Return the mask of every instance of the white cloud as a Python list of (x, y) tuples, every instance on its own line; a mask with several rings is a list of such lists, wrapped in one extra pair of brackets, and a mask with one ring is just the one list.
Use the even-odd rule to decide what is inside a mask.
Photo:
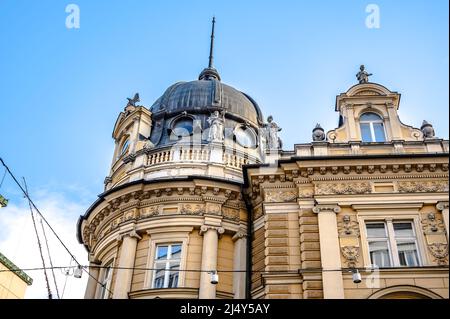
[[(16, 203), (11, 203), (5, 208), (0, 208), (0, 251), (21, 269), (42, 267), (42, 263), (27, 201)], [(76, 224), (78, 217), (86, 211), (84, 206), (66, 199), (62, 195), (40, 191), (33, 199), (39, 209), (64, 243), (82, 265), (88, 265), (87, 253), (83, 246), (79, 244), (76, 238)], [(62, 270), (56, 268), (55, 275), (60, 295), (62, 295), (65, 282), (64, 299), (73, 298), (83, 298), (88, 277), (87, 273), (83, 272), (82, 278), (78, 279), (71, 276), (65, 276)], [(43, 221), (51, 253), (53, 266), (68, 266), (72, 259)], [(48, 298), (44, 275), (42, 270), (26, 271), (26, 273), (33, 278), (33, 284), (27, 288), (25, 298)], [(50, 267), (47, 255), (47, 250), (41, 228), (40, 218), (36, 217), (36, 224), (40, 235), (42, 247), (45, 258), (46, 266)], [(55, 286), (51, 271), (47, 271), (53, 296), (57, 298)], [(72, 260), (72, 265), (76, 264)]]

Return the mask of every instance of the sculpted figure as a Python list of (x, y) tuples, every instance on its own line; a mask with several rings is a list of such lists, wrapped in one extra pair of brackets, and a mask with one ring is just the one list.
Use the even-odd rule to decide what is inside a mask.
[(219, 111), (214, 111), (211, 115), (207, 120), (210, 125), (209, 132), (208, 141), (218, 142), (222, 142), (224, 139), (224, 113), (219, 113)]
[(372, 74), (365, 71), (365, 66), (363, 65), (360, 66), (360, 71), (358, 72), (356, 76), (360, 84), (367, 83), (369, 82), (369, 76), (372, 76)]

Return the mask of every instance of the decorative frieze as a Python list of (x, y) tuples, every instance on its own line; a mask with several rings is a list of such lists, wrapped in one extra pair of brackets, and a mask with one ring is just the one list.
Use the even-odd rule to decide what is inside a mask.
[(321, 183), (315, 185), (316, 189), (316, 195), (339, 195), (360, 194), (364, 194), (371, 193), (372, 189), (369, 182), (361, 182), (359, 183)]
[(288, 189), (290, 190), (265, 190), (265, 201), (269, 203), (274, 202), (291, 202), (296, 200), (298, 195), (296, 190)]
[(179, 210), (181, 214), (188, 215), (203, 215), (205, 212), (205, 205), (201, 204), (180, 204), (180, 208)]
[(239, 209), (235, 209), (227, 207), (222, 207), (222, 212), (223, 218), (229, 220), (239, 222), (240, 220)]
[(402, 193), (407, 193), (428, 192), (449, 192), (449, 185), (448, 181), (399, 181), (398, 184), (398, 191)]

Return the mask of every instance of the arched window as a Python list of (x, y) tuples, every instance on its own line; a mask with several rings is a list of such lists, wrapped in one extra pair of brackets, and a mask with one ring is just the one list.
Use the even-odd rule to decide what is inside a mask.
[(129, 139), (127, 139), (122, 145), (121, 150), (119, 156), (121, 156), (125, 154), (126, 154), (127, 150), (128, 152), (129, 144)]
[(360, 118), (360, 125), (362, 140), (364, 142), (384, 142), (386, 139), (383, 119), (378, 115), (374, 113), (363, 113)]
[(188, 117), (183, 117), (174, 122), (174, 123), (172, 127), (172, 131), (175, 136), (180, 137), (188, 136), (192, 134), (193, 132), (193, 122), (192, 118)]

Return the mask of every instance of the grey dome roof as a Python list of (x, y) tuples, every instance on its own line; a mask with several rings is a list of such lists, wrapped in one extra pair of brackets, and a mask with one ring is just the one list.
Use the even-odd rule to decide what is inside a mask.
[(178, 82), (169, 87), (161, 97), (154, 103), (150, 109), (154, 113), (162, 112), (171, 113), (175, 113), (185, 111), (197, 111), (212, 108), (219, 108), (224, 110), (229, 113), (239, 116), (257, 125), (263, 122), (262, 114), (257, 104), (252, 98), (228, 85), (222, 83), (213, 77), (208, 79), (203, 79), (187, 82)]

